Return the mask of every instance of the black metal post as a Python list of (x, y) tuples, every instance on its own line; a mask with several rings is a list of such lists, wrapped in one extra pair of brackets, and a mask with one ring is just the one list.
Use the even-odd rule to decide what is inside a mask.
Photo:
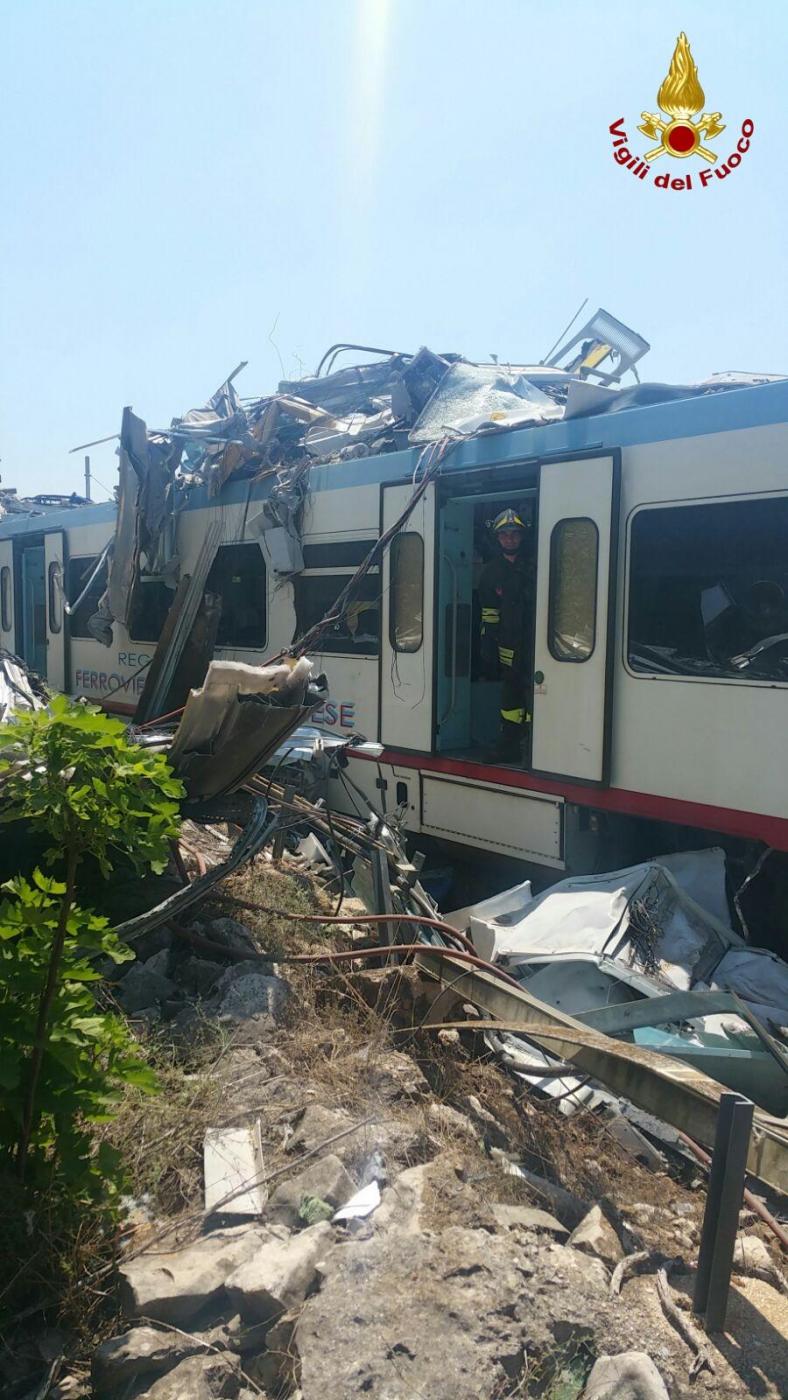
[(741, 1097), (734, 1105), (726, 1167), (720, 1199), (718, 1226), (712, 1259), (705, 1318), (707, 1331), (714, 1332), (724, 1330), (735, 1244), (742, 1202), (754, 1109), (753, 1103)]
[(720, 1098), (714, 1149), (711, 1163), (693, 1303), (695, 1312), (704, 1313), (707, 1331), (719, 1331), (724, 1327), (735, 1244), (744, 1187), (754, 1107), (751, 1101), (736, 1093), (723, 1093)]

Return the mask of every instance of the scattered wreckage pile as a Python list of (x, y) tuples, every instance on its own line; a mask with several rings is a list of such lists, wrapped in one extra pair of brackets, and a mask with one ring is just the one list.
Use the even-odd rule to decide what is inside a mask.
[[(131, 731), (138, 742), (166, 749), (189, 791), (182, 836), (173, 858), (181, 888), (116, 929), (138, 958), (111, 973), (110, 993), (143, 1037), (156, 1037), (189, 1057), (203, 1038), (225, 1038), (214, 1065), (222, 1106), (201, 1130), (203, 1196), (169, 1216), (145, 1199), (132, 1203), (119, 1267), (124, 1324), (97, 1347), (92, 1364), (93, 1394), (166, 1400), (417, 1395), (433, 1400), (523, 1394), (580, 1397), (781, 1394), (786, 1382), (783, 1336), (788, 1326), (783, 1247), (788, 1140), (784, 1111), (788, 968), (745, 943), (730, 925), (720, 852), (673, 857), (609, 876), (566, 881), (534, 898), (527, 884), (444, 919), (426, 893), (393, 825), (374, 811), (354, 819), (331, 811), (331, 783), (343, 779), (342, 748), (303, 723), (320, 697), (307, 661), (291, 659), (263, 669), (212, 663), (204, 684), (171, 721), (142, 721)], [(750, 1155), (753, 1186), (741, 1217), (728, 1326), (734, 1342), (704, 1333), (688, 1308), (703, 1211), (703, 1147), (713, 1146), (720, 1082), (743, 1087), (758, 1103)], [(15, 659), (2, 658), (9, 703), (46, 703)], [(52, 1369), (46, 1385), (61, 1400), (80, 1393), (80, 1377)], [(303, 892), (297, 908), (283, 898), (285, 871)]]
[[(378, 454), (419, 447), (426, 456), (441, 443), (452, 444), (477, 435), (719, 392), (780, 377), (728, 372), (685, 386), (637, 382), (620, 388), (621, 376), (634, 368), (650, 347), (642, 337), (601, 308), (540, 364), (475, 363), (455, 352), (438, 354), (424, 347), (412, 354), (347, 343), (330, 346), (313, 375), (280, 382), (275, 393), (242, 398), (233, 382), (248, 362), (242, 362), (202, 407), (177, 416), (166, 428), (151, 428), (128, 407), (124, 409), (119, 437), (118, 511), (114, 539), (97, 563), (96, 573), (108, 565), (106, 589), (88, 625), (92, 637), (110, 646), (113, 618), (128, 626), (137, 589), (153, 578), (178, 589), (186, 584), (176, 546), (178, 516), (192, 492), (200, 489), (208, 499), (217, 499), (228, 482), (249, 482), (243, 525), (244, 539), (265, 539), (271, 567), (280, 579), (292, 578), (305, 567), (300, 532), (312, 468)], [(215, 550), (206, 540), (190, 590), (200, 596)], [(341, 356), (351, 354), (381, 357), (338, 366)]]

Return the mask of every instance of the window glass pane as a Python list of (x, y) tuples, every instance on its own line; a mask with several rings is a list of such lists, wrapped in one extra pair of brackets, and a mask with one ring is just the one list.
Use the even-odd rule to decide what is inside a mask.
[(390, 575), (390, 642), (395, 651), (409, 653), (419, 651), (423, 640), (423, 603), (424, 543), (420, 534), (413, 532), (407, 532), (396, 535), (391, 546)]
[(48, 599), (49, 629), (54, 634), (60, 633), (62, 625), (62, 599), (59, 585), (60, 581), (61, 565), (57, 560), (52, 560), (48, 567)]
[(628, 658), (631, 669), (645, 673), (788, 681), (788, 497), (642, 509), (632, 520), (630, 543)]
[[(349, 605), (343, 617), (331, 623), (314, 646), (314, 652), (362, 655), (377, 655), (379, 648), (380, 622), (380, 584), (378, 570), (367, 573), (357, 587), (354, 599)], [(352, 572), (316, 575), (302, 574), (293, 579), (297, 622), (296, 634), (300, 636), (332, 613), (336, 600), (351, 578)]]
[(217, 638), (216, 647), (258, 649), (264, 648), (267, 639), (266, 620), (267, 615), (266, 568), (263, 554), (257, 543), (224, 545), (219, 548), (206, 582), (205, 591), (221, 595), (222, 609)]
[(595, 643), (598, 548), (598, 532), (595, 524), (590, 518), (565, 519), (557, 524), (552, 533), (550, 566), (549, 649), (556, 660), (583, 662), (591, 656)]
[(11, 572), (9, 566), (3, 566), (0, 570), (0, 624), (4, 631), (10, 631), (12, 626), (11, 605)]
[[(107, 579), (106, 567), (103, 567), (92, 583), (80, 606), (69, 615), (69, 632), (72, 637), (89, 638), (91, 634), (87, 626), (88, 619), (96, 612), (99, 601), (105, 591)], [(74, 602), (81, 596), (89, 577), (97, 562), (97, 556), (71, 558), (68, 565), (66, 594), (70, 604)]]

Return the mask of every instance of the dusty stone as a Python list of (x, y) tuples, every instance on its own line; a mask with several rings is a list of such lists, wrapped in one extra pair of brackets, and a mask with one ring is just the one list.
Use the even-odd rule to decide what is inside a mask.
[(189, 956), (180, 965), (178, 969), (178, 978), (180, 982), (188, 991), (197, 996), (204, 997), (208, 995), (225, 971), (224, 965), (218, 962), (196, 956)]
[(324, 1263), (322, 1287), (305, 1302), (295, 1329), (294, 1344), (300, 1356), (303, 1400), (382, 1400), (419, 1395), (420, 1400), (471, 1400), (511, 1392), (525, 1374), (526, 1357), (555, 1350), (555, 1327), (606, 1330), (610, 1336), (621, 1313), (620, 1300), (612, 1305), (604, 1289), (588, 1281), (584, 1265), (601, 1265), (549, 1241), (532, 1242), (517, 1232), (491, 1236), (487, 1231), (450, 1227), (439, 1234), (418, 1233), (403, 1240), (400, 1230), (376, 1231), (372, 1238), (336, 1246)]
[(155, 1377), (162, 1375), (190, 1356), (207, 1352), (206, 1346), (199, 1334), (191, 1337), (146, 1326), (139, 1326), (100, 1344), (93, 1355), (92, 1368), (93, 1385), (97, 1393), (113, 1396), (132, 1379), (148, 1376)]
[(344, 1204), (356, 1190), (356, 1185), (338, 1156), (330, 1154), (313, 1161), (304, 1171), (280, 1184), (270, 1196), (266, 1210), (266, 1217), (297, 1228), (302, 1224), (299, 1214), (299, 1208), (304, 1197), (311, 1196), (327, 1202), (335, 1209)]
[(117, 998), (124, 1011), (131, 1015), (144, 1010), (166, 1000), (176, 992), (175, 984), (168, 978), (155, 971), (149, 969), (147, 964), (135, 963), (126, 974), (116, 991)]
[(538, 1208), (504, 1203), (493, 1203), (490, 1208), (496, 1223), (505, 1229), (522, 1228), (548, 1231), (557, 1235), (565, 1235), (569, 1232), (555, 1217)]
[(400, 1099), (417, 1100), (429, 1094), (429, 1085), (423, 1073), (411, 1057), (398, 1051), (389, 1051), (381, 1055), (376, 1047), (366, 1046), (352, 1057), (363, 1064), (365, 1092), (372, 1096), (377, 1096), (386, 1104)]
[(257, 955), (259, 951), (253, 934), (245, 925), (231, 918), (224, 917), (212, 920), (205, 929), (205, 936), (213, 942), (225, 947), (231, 952), (246, 954)]
[[(119, 1267), (123, 1308), (128, 1316), (144, 1316), (179, 1326), (186, 1324), (208, 1303), (214, 1301), (222, 1295), (226, 1278), (252, 1254), (259, 1251), (275, 1236), (273, 1231), (254, 1224), (215, 1231), (176, 1251), (143, 1253)], [(278, 1227), (280, 1234), (285, 1234), (283, 1227)]]
[[(353, 1120), (348, 1113), (338, 1109), (330, 1109), (318, 1104), (311, 1104), (306, 1109), (297, 1123), (287, 1145), (287, 1152), (302, 1153), (313, 1149), (335, 1134), (352, 1125)], [(336, 1155), (343, 1155), (337, 1146)]]
[(318, 1262), (331, 1247), (334, 1237), (331, 1227), (327, 1222), (320, 1222), (285, 1240), (271, 1240), (242, 1263), (226, 1280), (226, 1290), (232, 1304), (244, 1317), (259, 1321), (272, 1320), (303, 1300), (316, 1278)]
[(192, 1357), (183, 1361), (146, 1391), (144, 1400), (222, 1400), (237, 1396), (239, 1384), (240, 1366), (238, 1358), (224, 1353), (220, 1356)]
[(509, 1145), (508, 1135), (500, 1123), (490, 1111), (486, 1109), (476, 1095), (470, 1094), (465, 1101), (470, 1115), (476, 1122), (485, 1140), (497, 1147), (506, 1149)]
[(764, 1241), (754, 1235), (741, 1235), (737, 1238), (734, 1250), (733, 1268), (738, 1272), (760, 1278), (771, 1283), (781, 1290), (785, 1288), (785, 1281), (779, 1269), (775, 1264)]
[(383, 1233), (392, 1229), (401, 1236), (419, 1235), (423, 1228), (424, 1198), (426, 1184), (432, 1163), (424, 1163), (401, 1172), (389, 1188), (385, 1191), (380, 1205), (374, 1215), (375, 1231)]
[(165, 946), (150, 956), (145, 959), (144, 965), (146, 970), (166, 978), (170, 977), (173, 958), (173, 953), (170, 946)]
[(448, 1131), (454, 1135), (459, 1134), (476, 1142), (480, 1141), (480, 1136), (475, 1126), (467, 1116), (447, 1104), (436, 1102), (429, 1105), (429, 1117), (431, 1125), (439, 1130)]
[(623, 1258), (623, 1250), (615, 1230), (605, 1217), (600, 1207), (595, 1205), (571, 1234), (567, 1243), (573, 1248), (602, 1260), (611, 1270)]
[(583, 1400), (669, 1400), (669, 1393), (655, 1364), (646, 1352), (629, 1351), (613, 1356), (601, 1356), (595, 1363), (583, 1393)]
[(216, 983), (215, 994), (220, 998), (217, 1010), (217, 1015), (238, 1021), (262, 1017), (268, 1018), (273, 1025), (281, 1020), (286, 1004), (288, 989), (283, 980), (275, 976), (269, 976), (257, 970), (252, 970), (255, 965), (241, 964), (236, 968), (228, 969)]

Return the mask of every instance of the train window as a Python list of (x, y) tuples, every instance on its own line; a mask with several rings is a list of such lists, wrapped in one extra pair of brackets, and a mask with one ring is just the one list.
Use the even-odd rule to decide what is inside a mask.
[(788, 682), (788, 496), (642, 509), (632, 519), (630, 545), (629, 617), (627, 651), (630, 669), (642, 673)]
[(159, 580), (147, 581), (143, 579), (137, 581), (134, 587), (131, 602), (128, 627), (130, 640), (148, 644), (157, 642), (175, 595), (173, 590)]
[(265, 560), (259, 545), (252, 543), (220, 546), (206, 580), (205, 591), (221, 595), (222, 609), (216, 643), (217, 647), (260, 650), (266, 645), (267, 585)]
[(62, 626), (62, 598), (61, 587), (62, 567), (60, 561), (54, 559), (49, 563), (47, 576), (48, 582), (48, 623), (50, 632), (54, 634), (60, 633)]
[[(348, 604), (341, 617), (331, 622), (314, 645), (315, 652), (375, 656), (379, 649), (380, 621), (380, 582), (378, 569), (371, 569), (362, 579), (356, 589), (353, 601)], [(332, 571), (316, 573), (305, 572), (294, 578), (296, 619), (296, 635), (300, 636), (332, 614), (337, 599), (352, 577), (352, 572), (339, 573)]]
[(3, 566), (0, 570), (0, 624), (5, 632), (12, 630), (11, 584), (11, 571), (9, 566)]
[(550, 589), (548, 615), (548, 642), (551, 655), (558, 661), (584, 662), (592, 656), (595, 645), (598, 551), (599, 536), (596, 524), (589, 518), (570, 518), (559, 521), (552, 531), (550, 551)]
[[(81, 638), (90, 638), (91, 634), (87, 625), (89, 619), (97, 610), (99, 601), (106, 587), (106, 570), (104, 566), (91, 584), (84, 598), (76, 609), (69, 614), (69, 632), (72, 637)], [(68, 563), (66, 591), (70, 604), (79, 599), (96, 564), (98, 556), (71, 558)]]
[(390, 569), (391, 584), (390, 588), (389, 631), (390, 642), (394, 650), (403, 653), (415, 653), (421, 648), (423, 639), (424, 545), (422, 536), (414, 532), (404, 532), (395, 536), (391, 546)]

